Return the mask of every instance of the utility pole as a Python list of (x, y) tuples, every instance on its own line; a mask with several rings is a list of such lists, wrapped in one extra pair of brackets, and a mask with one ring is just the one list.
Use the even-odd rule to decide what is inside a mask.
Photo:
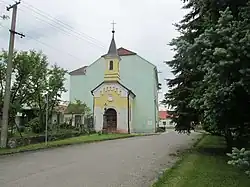
[(48, 108), (49, 96), (49, 92), (47, 92), (46, 97), (46, 125), (45, 129), (46, 127), (45, 132), (45, 143), (47, 146), (48, 142)]
[(13, 8), (11, 25), (10, 34), (9, 47), (8, 56), (8, 60), (6, 76), (6, 81), (4, 98), (4, 102), (2, 119), (1, 136), (1, 148), (6, 148), (7, 146), (8, 131), (9, 105), (10, 105), (11, 85), (12, 65), (12, 59), (14, 47), (14, 42), (15, 36), (16, 34), (21, 36), (21, 38), (26, 36), (24, 36), (24, 35), (15, 31), (16, 25), (17, 10), (17, 6), (22, 2), (20, 1), (14, 4), (7, 7), (7, 11), (8, 11)]

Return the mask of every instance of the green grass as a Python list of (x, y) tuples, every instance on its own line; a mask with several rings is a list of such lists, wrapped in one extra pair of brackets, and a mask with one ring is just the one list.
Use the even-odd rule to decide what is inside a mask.
[(214, 136), (206, 135), (197, 145), (193, 150), (184, 154), (179, 162), (172, 168), (166, 171), (163, 175), (152, 187), (229, 187), (246, 187), (250, 186), (250, 178), (246, 176), (243, 172), (234, 167), (227, 164), (227, 160), (229, 159), (225, 154), (225, 144), (222, 138)]
[[(52, 134), (69, 133), (75, 133), (79, 132), (78, 130), (68, 129), (57, 129), (59, 130), (49, 131), (48, 133), (49, 135)], [(44, 133), (40, 133), (39, 135), (39, 133), (27, 132), (21, 132), (22, 137), (25, 138), (40, 136), (44, 136), (45, 135)], [(17, 131), (13, 133), (11, 137), (12, 138), (19, 138), (21, 137), (19, 131), (18, 133)]]
[(89, 143), (101, 141), (118, 139), (131, 137), (138, 136), (140, 135), (135, 134), (104, 134), (100, 135), (96, 134), (93, 134), (88, 136), (88, 135), (76, 137), (71, 138), (62, 140), (48, 142), (47, 146), (45, 143), (34, 144), (26, 145), (28, 146), (19, 147), (11, 149), (1, 149), (0, 147), (0, 155), (3, 155), (17, 153), (21, 152), (32, 151), (49, 148), (59, 147), (69, 145), (84, 143)]
[[(22, 137), (26, 138), (27, 137), (37, 136), (40, 134), (36, 134), (31, 132), (21, 132), (22, 136)], [(20, 133), (18, 132), (16, 132), (12, 134), (12, 137), (15, 138), (19, 138), (20, 137)]]

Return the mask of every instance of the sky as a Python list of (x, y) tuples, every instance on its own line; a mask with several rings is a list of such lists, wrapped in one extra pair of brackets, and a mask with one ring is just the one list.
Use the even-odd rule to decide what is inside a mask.
[[(15, 45), (15, 49), (20, 50), (30, 50), (28, 49), (42, 50), (48, 57), (50, 63), (58, 65), (70, 71), (90, 64), (107, 52), (110, 43), (112, 26), (111, 24), (114, 19), (116, 33), (115, 40), (118, 48), (123, 47), (135, 52), (157, 66), (159, 73), (159, 81), (162, 85), (162, 89), (159, 94), (159, 99), (162, 100), (164, 94), (167, 90), (165, 79), (173, 77), (171, 69), (162, 62), (172, 60), (174, 53), (168, 44), (174, 38), (178, 36), (178, 33), (173, 25), (181, 20), (185, 13), (181, 8), (184, 4), (179, 0), (87, 0), (23, 0), (18, 8), (16, 31), (27, 35), (22, 39), (16, 36)], [(8, 49), (10, 20), (0, 20), (0, 48)], [(11, 11), (6, 11), (6, 5), (13, 4), (14, 0), (0, 0), (0, 16), (4, 14), (11, 16)], [(68, 74), (65, 83), (66, 89), (69, 89), (69, 76)], [(69, 100), (69, 92), (63, 94), (63, 100)]]

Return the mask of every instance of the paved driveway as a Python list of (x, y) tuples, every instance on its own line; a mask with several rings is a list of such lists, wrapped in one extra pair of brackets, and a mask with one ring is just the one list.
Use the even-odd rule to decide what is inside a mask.
[(71, 146), (30, 153), (23, 153), (10, 156), (6, 156), (0, 157), (0, 186), (3, 187), (88, 187), (148, 187), (164, 168), (169, 167), (174, 160), (170, 154), (182, 149), (189, 147), (197, 136), (197, 134), (187, 135), (179, 135), (175, 132), (171, 132), (160, 135), (133, 138), (117, 140), (81, 145)]

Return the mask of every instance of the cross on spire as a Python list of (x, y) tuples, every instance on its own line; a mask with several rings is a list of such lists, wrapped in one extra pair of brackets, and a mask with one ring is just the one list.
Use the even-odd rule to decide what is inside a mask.
[(115, 28), (114, 28), (116, 23), (114, 21), (110, 24), (112, 24), (112, 33), (115, 33)]

